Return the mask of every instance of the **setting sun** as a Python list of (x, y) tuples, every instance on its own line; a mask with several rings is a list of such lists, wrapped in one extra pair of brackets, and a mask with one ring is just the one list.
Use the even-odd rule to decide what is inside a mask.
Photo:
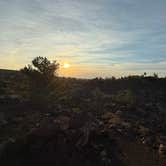
[(70, 68), (71, 65), (67, 63), (64, 63), (63, 66), (63, 68)]

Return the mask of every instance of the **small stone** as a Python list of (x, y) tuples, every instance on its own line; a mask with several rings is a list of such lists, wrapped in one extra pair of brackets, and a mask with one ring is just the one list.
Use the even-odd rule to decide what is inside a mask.
[(162, 144), (160, 144), (159, 147), (159, 154), (163, 154), (161, 155), (166, 154), (166, 145)]
[(8, 121), (4, 119), (0, 121), (0, 124), (3, 125), (7, 125), (8, 123)]
[(40, 126), (40, 123), (36, 123), (35, 126), (38, 127)]
[(100, 152), (100, 155), (103, 157), (107, 156), (107, 152), (104, 150)]
[(46, 115), (45, 113), (46, 117), (50, 117), (51, 115), (51, 113), (46, 113)]
[(16, 140), (13, 138), (9, 138), (8, 141), (12, 143), (15, 143)]

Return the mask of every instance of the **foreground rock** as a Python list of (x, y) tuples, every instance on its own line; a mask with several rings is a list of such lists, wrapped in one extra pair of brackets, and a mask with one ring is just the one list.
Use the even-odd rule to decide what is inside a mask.
[(159, 150), (159, 154), (164, 157), (166, 156), (166, 136), (160, 136), (160, 140), (159, 143), (160, 141)]
[(1, 165), (6, 166), (34, 166), (38, 165), (43, 166), (47, 165), (48, 166), (103, 166), (107, 165), (112, 166), (122, 166), (123, 156), (118, 147), (115, 141), (108, 136), (107, 132), (103, 131), (97, 121), (89, 115), (78, 114), (73, 116), (62, 116), (55, 119), (52, 122), (32, 131), (24, 137), (16, 140), (16, 142), (9, 142), (5, 147), (0, 157), (0, 161)]

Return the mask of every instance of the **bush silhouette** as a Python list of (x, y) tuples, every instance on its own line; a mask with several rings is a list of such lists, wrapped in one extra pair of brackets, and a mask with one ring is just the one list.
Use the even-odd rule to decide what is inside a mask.
[(59, 69), (59, 64), (55, 61), (52, 62), (50, 61), (45, 57), (39, 57), (41, 56), (37, 57), (32, 60), (32, 64), (24, 67), (21, 71), (26, 77), (26, 83), (28, 88), (27, 93), (28, 91), (28, 97), (30, 101), (34, 104), (45, 106), (48, 105), (51, 98), (51, 94), (54, 90), (55, 89), (55, 85), (57, 73), (58, 67)]

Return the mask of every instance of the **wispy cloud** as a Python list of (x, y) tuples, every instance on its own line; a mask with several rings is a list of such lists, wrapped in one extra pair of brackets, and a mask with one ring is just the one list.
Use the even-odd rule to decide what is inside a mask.
[(36, 56), (47, 56), (52, 59), (56, 59), (62, 62), (66, 60), (70, 61), (75, 67), (75, 71), (79, 68), (80, 73), (72, 71), (71, 73), (65, 73), (71, 76), (91, 77), (98, 76), (123, 75), (133, 73), (140, 73), (144, 70), (150, 72), (154, 71), (159, 73), (162, 75), (166, 74), (165, 66), (161, 63), (166, 62), (166, 1), (161, 0), (155, 1), (157, 0), (122, 0), (86, 0), (82, 1), (74, 0), (46, 0), (0, 0), (0, 29), (1, 33), (0, 42), (0, 48), (1, 68), (10, 68), (17, 69), (29, 62)]

